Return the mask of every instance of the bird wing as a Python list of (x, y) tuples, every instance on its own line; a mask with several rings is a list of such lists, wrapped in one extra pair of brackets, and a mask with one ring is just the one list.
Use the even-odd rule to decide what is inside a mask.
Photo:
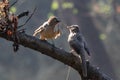
[(87, 44), (85, 40), (84, 41), (84, 48), (90, 57), (90, 55), (91, 55)]
[(34, 31), (37, 32), (41, 32), (47, 28), (48, 27), (48, 23), (46, 21), (44, 24)]
[(84, 37), (81, 35), (83, 34), (77, 33), (75, 34), (74, 34), (72, 38), (73, 38), (73, 41), (69, 42), (70, 44), (70, 45), (75, 52), (79, 55), (80, 55), (81, 59), (79, 60), (82, 60), (82, 64), (81, 62), (82, 66), (81, 64), (82, 72), (84, 77), (87, 77), (87, 68), (85, 56), (85, 51), (86, 53), (84, 46)]
[(78, 38), (79, 42), (82, 42), (79, 44), (83, 45), (84, 48), (88, 55), (90, 56), (90, 52), (86, 41), (82, 35), (81, 32), (77, 37), (77, 40)]
[[(82, 61), (82, 65), (81, 65), (83, 76), (86, 77), (87, 75), (87, 68), (85, 56), (85, 51), (83, 39), (84, 39), (82, 35), (81, 34), (77, 34), (76, 37), (77, 38), (76, 43), (72, 44), (73, 49), (80, 55)], [(80, 47), (81, 47), (81, 48), (80, 49)]]
[(46, 30), (47, 26), (48, 28), (48, 23), (46, 21), (45, 23), (35, 30), (33, 36), (37, 35), (37, 34), (42, 32), (42, 31)]
[(39, 33), (37, 32), (42, 32), (45, 28), (42, 26), (39, 27), (39, 28), (34, 31), (36, 32)]

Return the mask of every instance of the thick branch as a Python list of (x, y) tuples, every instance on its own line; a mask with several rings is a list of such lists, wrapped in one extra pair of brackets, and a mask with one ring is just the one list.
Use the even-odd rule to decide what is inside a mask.
[[(81, 73), (82, 75), (82, 73), (80, 61), (77, 57), (73, 55), (68, 52), (67, 52), (62, 49), (56, 47), (46, 41), (39, 40), (39, 39), (29, 35), (22, 33), (18, 33), (17, 35), (19, 40), (19, 44), (24, 45), (22, 46), (27, 47), (29, 48), (37, 51), (42, 53), (43, 54), (47, 55), (59, 61), (60, 61), (65, 64), (70, 66), (79, 72), (82, 77)], [(89, 64), (89, 62), (87, 62), (88, 72), (88, 79), (93, 80), (113, 80), (111, 79), (103, 73), (99, 71), (100, 70), (96, 68)], [(0, 37), (1, 37), (10, 41), (13, 41), (12, 38), (10, 38), (8, 39), (6, 35), (7, 34), (1, 33), (0, 32)]]

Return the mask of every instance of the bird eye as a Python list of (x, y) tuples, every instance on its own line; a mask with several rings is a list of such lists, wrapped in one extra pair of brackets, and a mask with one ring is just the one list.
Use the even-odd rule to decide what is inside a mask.
[(56, 18), (53, 20), (56, 22), (61, 22)]
[(59, 20), (55, 19), (55, 23), (56, 22)]

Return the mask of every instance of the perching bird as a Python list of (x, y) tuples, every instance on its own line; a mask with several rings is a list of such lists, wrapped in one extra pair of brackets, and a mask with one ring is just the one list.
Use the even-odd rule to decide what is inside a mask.
[(87, 44), (82, 34), (81, 33), (78, 25), (73, 25), (66, 27), (69, 29), (70, 33), (68, 37), (68, 41), (70, 45), (70, 46), (78, 55), (80, 57), (82, 61), (82, 72), (84, 77), (87, 77), (87, 69), (85, 56), (85, 52), (87, 52), (90, 57), (90, 54), (89, 50), (87, 46)]
[(58, 17), (53, 16), (49, 18), (48, 21), (44, 22), (40, 27), (35, 30), (33, 36), (35, 36), (40, 33), (40, 39), (43, 40), (52, 39), (56, 39), (59, 35), (60, 37), (60, 33), (61, 35), (59, 28), (56, 32), (55, 29), (56, 23), (57, 25), (60, 21), (56, 18)]

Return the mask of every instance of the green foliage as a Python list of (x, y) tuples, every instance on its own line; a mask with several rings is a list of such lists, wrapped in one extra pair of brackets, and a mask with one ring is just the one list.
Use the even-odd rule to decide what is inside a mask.
[(78, 9), (74, 8), (74, 4), (71, 2), (65, 2), (62, 4), (62, 8), (65, 9), (71, 9), (73, 13), (74, 14), (78, 14)]
[(64, 2), (62, 5), (63, 10), (64, 9), (69, 8), (73, 8), (74, 6), (75, 5), (71, 2)]
[(78, 14), (78, 9), (74, 8), (73, 10), (73, 14)]
[(113, 2), (109, 1), (105, 3), (104, 1), (99, 1), (98, 3), (94, 4), (93, 8), (94, 12), (102, 14), (107, 14), (107, 15), (111, 14), (112, 10), (112, 8), (111, 3)]
[[(62, 9), (71, 9), (73, 14), (78, 14), (78, 9), (74, 8), (74, 3), (70, 2), (65, 2), (67, 1), (64, 2), (60, 5), (58, 4), (60, 3), (56, 0), (53, 0), (52, 4), (51, 5), (51, 10), (54, 11), (58, 10), (59, 9), (59, 5), (60, 7), (61, 5)], [(50, 12), (49, 14), (48, 12), (48, 17), (54, 14)]]
[(54, 16), (55, 15), (51, 12), (49, 12), (47, 16), (49, 19), (50, 16)]
[(108, 4), (106, 4), (102, 2), (99, 3), (100, 7), (100, 13), (102, 13), (109, 14), (111, 11), (111, 6)]
[(10, 9), (10, 13), (16, 13), (17, 10), (16, 7), (11, 7)]
[(57, 10), (59, 8), (59, 4), (58, 1), (54, 0), (51, 5), (51, 10)]
[(106, 34), (101, 33), (99, 36), (99, 37), (101, 40), (105, 40), (107, 36), (106, 35)]

